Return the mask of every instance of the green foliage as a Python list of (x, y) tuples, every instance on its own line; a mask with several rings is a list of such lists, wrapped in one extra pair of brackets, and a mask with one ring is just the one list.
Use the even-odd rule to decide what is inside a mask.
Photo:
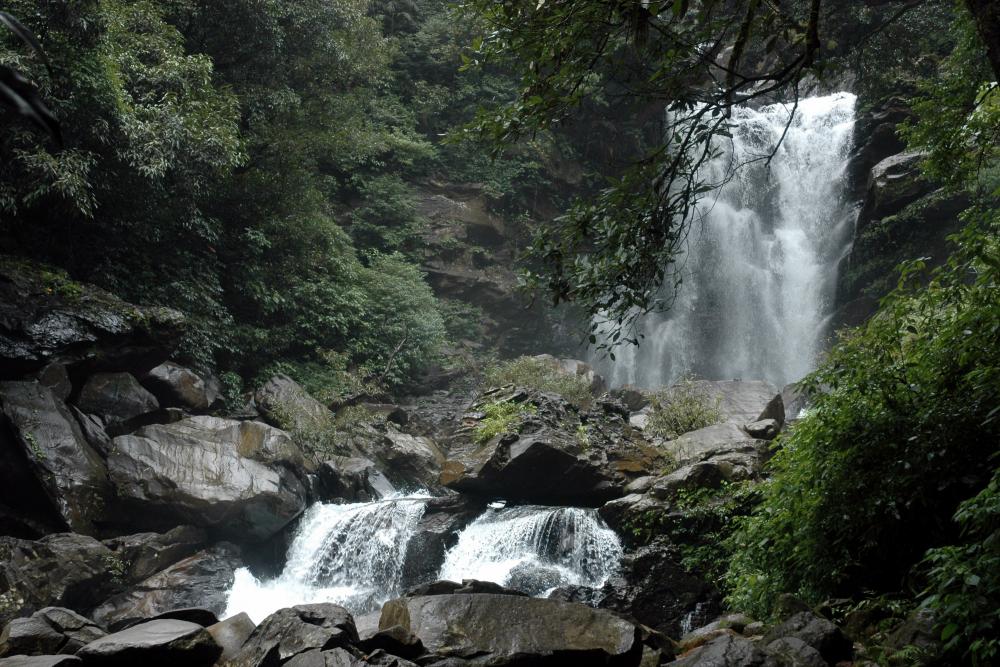
[(494, 364), (484, 370), (484, 381), (487, 386), (493, 388), (511, 385), (560, 395), (569, 402), (579, 406), (588, 406), (592, 400), (589, 381), (585, 377), (564, 371), (557, 360), (543, 357), (519, 357), (515, 359)]
[(962, 527), (962, 543), (929, 550), (925, 562), (929, 569), (930, 594), (921, 603), (933, 609), (940, 626), (944, 650), (954, 663), (969, 661), (974, 665), (994, 665), (1000, 656), (1000, 471), (997, 471), (988, 486), (977, 495), (961, 504), (953, 519)]
[(674, 439), (685, 433), (709, 426), (720, 422), (722, 417), (720, 410), (721, 396), (712, 397), (696, 384), (693, 378), (687, 376), (674, 386), (656, 393), (650, 397), (651, 410), (646, 431), (655, 436), (667, 439)]
[(806, 383), (815, 393), (815, 407), (783, 440), (771, 466), (775, 477), (764, 485), (764, 502), (732, 540), (733, 559), (727, 578), (732, 589), (731, 604), (761, 616), (767, 615), (780, 592), (790, 592), (812, 602), (865, 589), (878, 592), (896, 590), (927, 548), (947, 544), (954, 536), (950, 519), (959, 503), (985, 484), (992, 472), (988, 462), (1000, 435), (1000, 252), (996, 212), (988, 212), (981, 221), (971, 212), (969, 227), (955, 239), (958, 248), (946, 266), (936, 270), (925, 288), (921, 286), (922, 261), (906, 265), (899, 289), (885, 299), (879, 312), (866, 326), (845, 336)]
[(480, 444), (485, 444), (497, 436), (510, 432), (520, 422), (523, 417), (537, 413), (535, 405), (510, 401), (497, 401), (487, 404), (483, 409), (484, 417), (476, 428), (474, 434), (475, 441)]

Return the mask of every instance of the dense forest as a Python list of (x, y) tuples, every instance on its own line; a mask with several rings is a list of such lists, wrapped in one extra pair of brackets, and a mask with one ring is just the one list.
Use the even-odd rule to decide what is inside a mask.
[[(791, 108), (786, 134), (801, 99), (851, 89), (857, 95), (856, 143), (913, 160), (914, 173), (893, 182), (896, 209), (874, 215), (884, 203), (869, 197), (857, 212), (875, 222), (858, 227), (850, 262), (841, 265), (839, 302), (830, 306), (836, 332), (816, 369), (794, 387), (804, 406), (766, 446), (766, 464), (747, 478), (688, 483), (651, 504), (631, 506), (620, 527), (637, 548), (667, 543), (664, 549), (683, 572), (717, 586), (720, 607), (776, 626), (793, 612), (814, 609), (855, 632), (856, 661), (848, 664), (1000, 665), (1000, 8), (989, 0), (678, 0), (670, 2), (444, 0), (10, 0), (0, 5), (0, 282), (30, 275), (50, 294), (72, 303), (93, 286), (141, 308), (172, 308), (185, 324), (169, 359), (205, 377), (218, 377), (225, 398), (212, 409), (217, 416), (237, 416), (255, 391), (261, 419), (285, 428), (318, 461), (345, 455), (343, 441), (358, 437), (326, 413), (326, 406), (402, 404), (411, 395), (462, 394), (456, 425), (437, 455), (442, 489), (546, 503), (574, 499), (550, 489), (532, 490), (539, 468), (559, 479), (561, 459), (539, 457), (518, 473), (509, 495), (479, 480), (448, 480), (449, 462), (520, 432), (564, 437), (580, 460), (632, 440), (627, 388), (612, 387), (611, 399), (546, 362), (514, 356), (537, 353), (615, 360), (622, 349), (645, 344), (636, 324), (649, 313), (667, 311), (686, 287), (684, 251), (699, 222), (700, 204), (722, 186), (704, 179), (706, 165), (733, 139), (735, 109), (782, 103)], [(649, 386), (653, 425), (646, 428), (651, 448), (725, 420), (690, 389), (699, 378), (685, 378), (673, 396)], [(260, 397), (275, 375), (299, 384), (319, 401), (319, 422), (304, 426)], [(0, 380), (21, 381), (38, 374), (0, 345)], [(828, 662), (692, 661), (679, 648), (656, 648), (679, 665), (835, 664)], [(873, 165), (862, 150), (845, 177), (862, 199)], [(665, 453), (641, 475), (665, 479), (691, 463)], [(69, 366), (72, 387), (62, 399), (82, 408), (81, 384), (93, 368)], [(642, 493), (623, 483), (608, 495), (596, 484), (589, 507)], [(437, 210), (458, 200), (462, 233), (441, 224)], [(407, 438), (434, 437), (434, 403)], [(143, 425), (102, 423), (116, 442)], [(848, 305), (865, 302), (863, 317), (833, 317)], [(0, 332), (15, 328), (13, 311), (0, 311)], [(871, 119), (890, 119), (884, 136)]]

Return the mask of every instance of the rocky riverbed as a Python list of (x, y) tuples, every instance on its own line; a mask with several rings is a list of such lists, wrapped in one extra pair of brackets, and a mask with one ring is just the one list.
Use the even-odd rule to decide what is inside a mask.
[[(685, 548), (704, 546), (714, 519), (691, 501), (700, 495), (725, 503), (730, 485), (760, 480), (776, 434), (786, 426), (786, 407), (800, 398), (758, 381), (703, 383), (699, 390), (718, 397), (719, 423), (667, 440), (648, 433), (650, 410), (645, 392), (629, 388), (611, 392), (583, 362), (558, 361), (564, 372), (585, 378), (592, 392), (578, 404), (525, 386), (452, 388), (396, 405), (363, 396), (347, 405), (324, 406), (289, 378), (276, 375), (239, 407), (226, 406), (218, 380), (171, 362), (184, 322), (175, 312), (137, 308), (95, 288), (62, 295), (22, 272), (0, 278), (0, 665), (290, 665), (834, 665), (852, 661), (852, 641), (821, 612), (789, 604), (786, 622), (773, 627), (724, 613), (714, 579), (684, 560)], [(354, 614), (335, 604), (304, 604), (282, 609), (259, 621), (227, 607), (237, 570), (248, 568), (261, 578), (279, 573), (304, 511), (314, 503), (358, 503), (416, 490), (431, 496), (408, 538), (403, 592), (371, 613)], [(599, 587), (557, 585), (532, 598), (511, 582), (434, 581), (459, 534), (498, 499), (515, 504), (595, 508), (625, 546), (621, 564)], [(486, 439), (481, 428), (496, 404), (512, 405), (516, 420)], [(653, 520), (664, 530), (652, 541), (643, 533)]]

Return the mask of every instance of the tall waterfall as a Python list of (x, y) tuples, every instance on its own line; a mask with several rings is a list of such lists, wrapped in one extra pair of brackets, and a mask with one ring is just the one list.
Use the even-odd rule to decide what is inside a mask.
[(781, 104), (755, 109), (734, 109), (732, 139), (718, 142), (719, 155), (703, 169), (706, 182), (723, 186), (700, 203), (685, 255), (679, 259), (684, 280), (670, 313), (648, 315), (640, 322), (638, 332), (645, 335), (639, 347), (621, 346), (614, 361), (595, 360), (614, 385), (629, 383), (652, 388), (672, 383), (688, 372), (706, 379), (766, 379), (779, 386), (801, 378), (813, 368), (822, 345), (835, 291), (838, 263), (848, 249), (855, 215), (844, 195), (844, 176), (854, 120), (855, 95), (844, 93), (801, 100), (785, 137), (769, 165), (761, 158), (770, 155), (784, 132), (792, 106)]
[(582, 585), (596, 588), (602, 586), (616, 569), (622, 556), (622, 547), (616, 534), (599, 519), (595, 510), (589, 509), (521, 506), (488, 511), (462, 531), (456, 546), (447, 554), (440, 578), (458, 581), (466, 578), (493, 581), (533, 595), (541, 595), (550, 589), (564, 585)]
[(424, 512), (426, 498), (396, 498), (376, 502), (339, 505), (315, 504), (306, 512), (288, 553), (288, 560), (280, 576), (270, 581), (260, 582), (245, 568), (238, 570), (229, 598), (226, 616), (244, 611), (257, 623), (275, 610), (300, 604), (330, 602), (342, 605), (358, 614), (376, 609), (385, 601), (398, 595), (403, 565), (409, 543)]

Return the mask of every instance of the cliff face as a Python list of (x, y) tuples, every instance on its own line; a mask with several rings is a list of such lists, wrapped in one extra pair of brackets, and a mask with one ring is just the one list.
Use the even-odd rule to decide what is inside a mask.
[(897, 134), (897, 126), (912, 116), (902, 99), (891, 98), (859, 117), (855, 131), (855, 149), (849, 169), (849, 196), (857, 202), (859, 211), (851, 250), (841, 263), (838, 278), (837, 308), (833, 322), (835, 328), (859, 325), (874, 313), (880, 299), (895, 287), (897, 276), (896, 268), (901, 261), (924, 257), (931, 266), (942, 264), (949, 255), (947, 237), (960, 229), (959, 214), (970, 204), (964, 196), (947, 193), (923, 177), (920, 171), (923, 154), (909, 151)]

